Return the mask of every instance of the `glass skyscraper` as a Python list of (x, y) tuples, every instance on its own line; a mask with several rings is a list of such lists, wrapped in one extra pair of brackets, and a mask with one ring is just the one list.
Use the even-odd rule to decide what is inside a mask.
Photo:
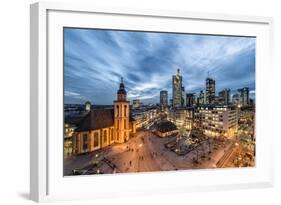
[(206, 80), (206, 104), (214, 104), (215, 102), (215, 80), (211, 78), (208, 77)]
[(180, 74), (180, 69), (178, 69), (176, 75), (173, 75), (172, 79), (173, 91), (173, 107), (180, 107), (182, 104), (182, 76)]
[(160, 105), (161, 109), (166, 108), (168, 105), (168, 91), (164, 90), (160, 91)]

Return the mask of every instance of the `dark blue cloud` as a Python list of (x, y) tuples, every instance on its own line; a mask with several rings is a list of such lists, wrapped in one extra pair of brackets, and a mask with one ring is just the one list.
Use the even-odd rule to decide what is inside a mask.
[(180, 67), (183, 78), (183, 84), (188, 92), (198, 92), (205, 89), (205, 80), (208, 74), (216, 80), (216, 84), (217, 92), (224, 88), (230, 88), (235, 92), (238, 88), (246, 86), (250, 87), (252, 98), (255, 94), (255, 38), (182, 34), (115, 31), (91, 29), (80, 29), (64, 28), (64, 73), (65, 103), (83, 103), (88, 100), (95, 104), (111, 104), (116, 97), (116, 93), (121, 77), (125, 77), (124, 78), (129, 100), (136, 99), (140, 99), (145, 103), (158, 103), (160, 90), (165, 89), (169, 91), (169, 97), (171, 97), (172, 84), (172, 75), (176, 73), (177, 68)]

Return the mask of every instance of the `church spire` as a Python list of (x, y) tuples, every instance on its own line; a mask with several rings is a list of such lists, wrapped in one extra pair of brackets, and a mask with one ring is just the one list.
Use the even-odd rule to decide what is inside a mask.
[(127, 93), (126, 94), (125, 86), (123, 81), (123, 77), (121, 77), (121, 82), (119, 86), (119, 90), (117, 92), (117, 97), (118, 101), (126, 101), (126, 97)]

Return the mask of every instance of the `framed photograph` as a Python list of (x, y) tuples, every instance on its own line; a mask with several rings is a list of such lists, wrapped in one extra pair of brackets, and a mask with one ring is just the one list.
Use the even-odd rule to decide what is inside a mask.
[(272, 28), (273, 20), (269, 17), (261, 17), (198, 13), (178, 11), (163, 11), (128, 9), (97, 8), (93, 5), (50, 3), (37, 3), (31, 5), (31, 106), (31, 132), (30, 141), (31, 147), (30, 198), (35, 201), (70, 200), (74, 199), (110, 197), (183, 192), (273, 186), (273, 163), (272, 159), (273, 135), (270, 126), (271, 115), (267, 108), (271, 106), (267, 90), (271, 89), (270, 84), (272, 64)]

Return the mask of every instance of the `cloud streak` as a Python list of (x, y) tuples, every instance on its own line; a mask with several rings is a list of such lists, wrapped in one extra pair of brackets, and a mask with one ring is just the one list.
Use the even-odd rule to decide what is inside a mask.
[(145, 103), (159, 103), (159, 91), (163, 89), (168, 90), (170, 99), (172, 95), (172, 75), (176, 74), (176, 69), (180, 66), (183, 79), (183, 84), (187, 92), (199, 92), (200, 89), (205, 89), (205, 80), (208, 74), (216, 80), (216, 90), (217, 92), (224, 88), (229, 88), (235, 91), (239, 88), (246, 86), (250, 87), (252, 98), (255, 94), (255, 38), (222, 36), (181, 34), (138, 32), (115, 31), (91, 29), (78, 29), (66, 28), (64, 31), (64, 71), (65, 103), (83, 103), (88, 99), (94, 104), (112, 104), (112, 101), (116, 99), (116, 94), (121, 76), (124, 78), (129, 100), (140, 99)]

